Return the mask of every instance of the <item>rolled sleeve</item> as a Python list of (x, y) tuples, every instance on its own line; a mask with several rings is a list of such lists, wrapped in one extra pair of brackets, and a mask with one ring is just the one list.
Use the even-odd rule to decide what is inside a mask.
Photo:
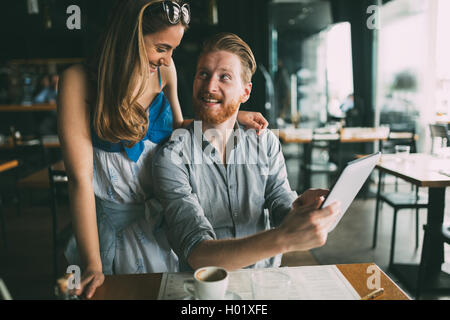
[(265, 190), (265, 207), (269, 209), (272, 221), (275, 227), (280, 225), (284, 218), (290, 210), (293, 202), (298, 196), (296, 191), (292, 191), (288, 180), (285, 162), (280, 142), (273, 133), (269, 131), (267, 135), (267, 145), (269, 168), (268, 178)]
[(152, 168), (152, 172), (155, 194), (162, 204), (166, 226), (168, 240), (172, 248), (179, 258), (186, 262), (193, 248), (201, 242), (205, 240), (212, 240), (216, 238), (213, 228), (208, 220), (205, 216), (196, 194), (192, 192), (189, 180), (189, 172), (186, 165), (178, 161), (174, 161), (174, 153), (175, 157), (179, 152), (171, 146), (165, 145), (154, 156)]

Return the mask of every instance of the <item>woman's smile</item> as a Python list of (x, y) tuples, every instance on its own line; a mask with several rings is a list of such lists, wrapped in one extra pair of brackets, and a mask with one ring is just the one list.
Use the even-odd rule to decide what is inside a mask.
[(149, 63), (150, 71), (152, 73), (156, 72), (159, 66), (152, 63)]

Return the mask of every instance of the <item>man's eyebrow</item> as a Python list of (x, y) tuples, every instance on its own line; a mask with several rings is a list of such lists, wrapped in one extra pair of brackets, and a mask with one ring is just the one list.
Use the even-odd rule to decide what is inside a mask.
[[(230, 73), (234, 75), (234, 70), (231, 68), (223, 67), (216, 69), (220, 72), (225, 72)], [(210, 68), (207, 66), (201, 66), (197, 68), (197, 72), (211, 72)]]
[[(232, 68), (222, 67), (220, 68), (219, 68), (216, 70), (223, 72), (229, 72), (234, 73), (234, 72)], [(199, 69), (197, 70), (208, 71), (209, 71), (209, 68), (206, 66), (201, 66), (197, 68)]]
[(234, 70), (231, 68), (225, 67), (219, 68), (220, 71), (222, 71), (234, 73)]

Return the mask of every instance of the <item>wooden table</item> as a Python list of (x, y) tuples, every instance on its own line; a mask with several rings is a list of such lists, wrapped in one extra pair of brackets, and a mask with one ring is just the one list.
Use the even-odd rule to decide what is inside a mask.
[(17, 160), (10, 160), (8, 161), (0, 161), (0, 173), (3, 172), (4, 172), (17, 167), (19, 166), (19, 161)]
[[(16, 114), (17, 119), (12, 121), (10, 124), (15, 126), (15, 121), (25, 121), (29, 131), (36, 133), (38, 130), (33, 115), (37, 112), (39, 113), (44, 112), (52, 112), (57, 110), (57, 105), (54, 103), (49, 103), (47, 104), (36, 104), (28, 106), (22, 105), (0, 105), (0, 113), (9, 113)], [(60, 146), (57, 136), (49, 136), (45, 137), (44, 135), (43, 139), (43, 143), (45, 148), (59, 148)], [(7, 141), (0, 144), (0, 149), (12, 149), (14, 146), (12, 141)], [(46, 141), (47, 138), (50, 141)]]
[[(6, 231), (6, 226), (3, 210), (3, 197), (1, 193), (0, 194), (0, 226), (2, 234), (2, 239), (5, 249), (6, 247), (7, 242)], [(0, 173), (2, 173), (15, 168), (19, 166), (19, 161), (17, 160), (2, 161), (4, 160), (0, 161)]]
[[(40, 190), (48, 190), (50, 187), (49, 173), (48, 168), (44, 168), (29, 175), (17, 181), (17, 189)], [(56, 163), (51, 165), (51, 169), (61, 175), (65, 174), (65, 167), (63, 161), (59, 161)]]
[[(57, 135), (47, 135), (42, 137), (42, 146), (47, 149), (56, 149), (61, 147), (59, 139)], [(21, 147), (37, 145), (41, 143), (40, 139), (34, 139), (23, 143), (20, 141), (17, 142), (17, 146)], [(11, 138), (8, 138), (6, 142), (0, 143), (0, 150), (4, 149), (2, 150), (14, 149), (14, 144)]]
[[(337, 162), (338, 170), (343, 166), (342, 159), (342, 152), (339, 143), (367, 143), (379, 141), (386, 141), (389, 136), (389, 128), (385, 127), (370, 128), (356, 127), (343, 128), (338, 132), (328, 132), (323, 128), (317, 129), (301, 128), (295, 129), (293, 128), (277, 130), (273, 132), (278, 135), (282, 143), (288, 144), (292, 143), (303, 144), (303, 157), (298, 176), (298, 186), (302, 186), (304, 189), (308, 189), (312, 186), (311, 179), (311, 170), (307, 170), (307, 166), (312, 163), (313, 142), (324, 141), (332, 143), (336, 149), (334, 154), (336, 158), (335, 162)], [(298, 188), (297, 192), (301, 193), (305, 190)]]
[[(158, 296), (161, 281), (162, 277), (162, 273), (156, 273), (152, 274), (128, 275), (120, 275), (106, 276), (104, 283), (96, 292), (92, 300), (156, 300)], [(367, 272), (369, 266), (374, 265), (370, 263), (362, 264), (336, 265), (338, 268), (355, 289), (361, 297), (368, 294), (373, 290), (367, 289), (367, 280), (372, 274)], [(376, 269), (380, 271), (381, 281), (381, 286), (385, 291), (383, 295), (377, 298), (379, 300), (408, 300), (410, 299), (383, 271), (376, 266)]]
[[(450, 186), (450, 177), (439, 172), (443, 170), (450, 173), (450, 159), (440, 159), (427, 154), (410, 154), (402, 156), (402, 160), (396, 155), (383, 155), (381, 161), (376, 167), (381, 173), (385, 172), (409, 182), (420, 187), (427, 187), (429, 195), (427, 226), (423, 242), (423, 248), (428, 247), (431, 249), (429, 260), (424, 262), (423, 249), (421, 266), (426, 262), (426, 266), (423, 271), (423, 280), (437, 288), (450, 288), (450, 276), (441, 271), (441, 266), (444, 261), (444, 250), (443, 243), (440, 239), (440, 234), (444, 218), (445, 208), (445, 195), (446, 187)], [(420, 266), (418, 265), (394, 264), (391, 269), (399, 278), (403, 282), (413, 290), (417, 288)]]
[(361, 128), (357, 127), (353, 128), (349, 127), (350, 128), (344, 128), (339, 132), (317, 132), (313, 133), (313, 129), (306, 128), (290, 129), (286, 129), (274, 130), (278, 135), (283, 143), (295, 143), (304, 144), (311, 143), (313, 140), (318, 141), (339, 141), (343, 143), (373, 142), (387, 140), (389, 135), (389, 130), (383, 127), (371, 128)]
[(450, 116), (446, 115), (444, 116), (437, 116), (435, 119), (437, 124), (445, 124), (450, 125)]
[(57, 106), (55, 105), (57, 104), (38, 104), (34, 105), (27, 106), (21, 105), (0, 105), (0, 112), (41, 112), (56, 111)]

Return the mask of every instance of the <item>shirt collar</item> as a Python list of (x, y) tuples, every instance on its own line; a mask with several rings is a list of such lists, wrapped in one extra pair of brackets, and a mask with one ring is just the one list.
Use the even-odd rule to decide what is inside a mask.
[[(193, 131), (194, 138), (197, 140), (198, 145), (201, 145), (203, 152), (209, 151), (208, 156), (214, 155), (216, 151), (207, 138), (204, 136), (200, 122), (194, 122), (194, 124), (191, 128)], [(242, 139), (242, 130), (244, 130), (244, 127), (236, 121), (234, 125), (233, 132), (229, 139), (227, 143), (227, 148), (231, 147), (231, 150), (236, 149)], [(196, 130), (200, 130), (201, 134), (196, 134)]]

